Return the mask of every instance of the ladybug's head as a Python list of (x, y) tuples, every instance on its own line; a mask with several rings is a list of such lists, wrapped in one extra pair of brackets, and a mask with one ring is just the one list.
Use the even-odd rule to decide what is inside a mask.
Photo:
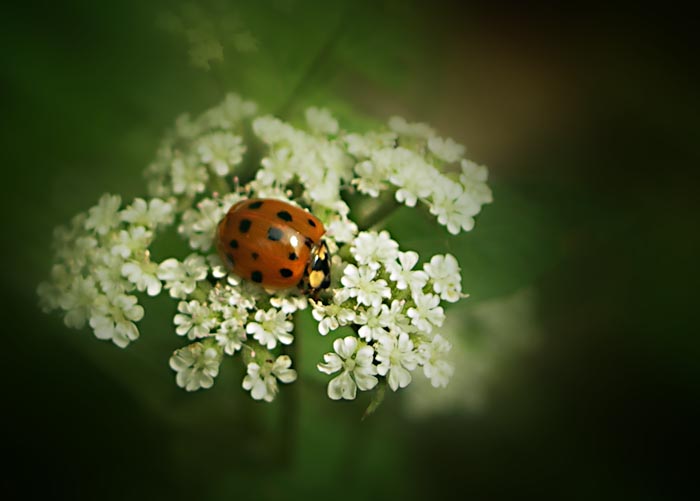
[(304, 289), (312, 293), (315, 293), (320, 290), (328, 288), (330, 284), (330, 256), (326, 242), (322, 240), (311, 249), (311, 256), (305, 274), (303, 281)]

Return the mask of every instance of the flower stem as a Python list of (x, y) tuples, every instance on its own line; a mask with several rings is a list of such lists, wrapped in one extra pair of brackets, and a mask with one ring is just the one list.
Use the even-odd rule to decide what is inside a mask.
[[(293, 467), (294, 456), (297, 445), (297, 438), (299, 431), (299, 383), (283, 387), (280, 392), (281, 407), (280, 434), (279, 445), (280, 443), (280, 460), (281, 466), (289, 468)], [(299, 321), (298, 314), (296, 312), (293, 319), (294, 327), (294, 341), (289, 345), (283, 347), (283, 353), (289, 356), (293, 361), (293, 365), (299, 372), (299, 347), (300, 337), (297, 327)]]
[(392, 214), (401, 204), (395, 199), (393, 191), (389, 196), (384, 198), (384, 199), (375, 209), (368, 213), (358, 225), (359, 229), (363, 231), (368, 230), (377, 225)]

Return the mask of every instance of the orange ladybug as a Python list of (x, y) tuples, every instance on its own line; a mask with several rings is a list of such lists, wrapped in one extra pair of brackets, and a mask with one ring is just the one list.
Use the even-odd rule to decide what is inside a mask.
[(330, 283), (330, 258), (328, 249), (322, 237), (326, 231), (320, 220), (305, 210), (277, 199), (247, 199), (234, 204), (218, 224), (216, 241), (218, 253), (228, 268), (241, 277), (260, 284), (268, 289), (284, 289), (297, 285), (305, 292), (315, 293), (328, 287)]

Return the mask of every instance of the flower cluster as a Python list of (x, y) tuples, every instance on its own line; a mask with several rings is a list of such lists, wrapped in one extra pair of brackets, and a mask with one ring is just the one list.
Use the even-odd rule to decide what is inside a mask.
[[(393, 117), (385, 129), (361, 134), (346, 132), (326, 109), (311, 108), (306, 111), (307, 131), (268, 115), (256, 116), (257, 105), (230, 93), (223, 102), (194, 118), (183, 114), (164, 139), (145, 174), (150, 199), (138, 198), (124, 207), (119, 196), (105, 194), (96, 205), (55, 231), (55, 256), (50, 278), (37, 289), (45, 311), (61, 309), (67, 326), (80, 329), (88, 323), (96, 336), (124, 347), (140, 335), (136, 324), (144, 315), (139, 295), (171, 297), (177, 306), (170, 329), (190, 342), (169, 358), (179, 386), (189, 391), (212, 387), (225, 357), (239, 356), (247, 367), (242, 386), (255, 400), (272, 401), (279, 391), (278, 382), (291, 383), (298, 377), (286, 348), (295, 341), (294, 314), (310, 305), (320, 334), (325, 336), (343, 326), (351, 326), (356, 334), (333, 340), (333, 353), (326, 353), (317, 369), (333, 376), (326, 389), (331, 399), (349, 399), (385, 383), (395, 391), (408, 385), (419, 367), (434, 387), (445, 387), (454, 369), (444, 357), (452, 346), (440, 333), (445, 318), (444, 303), (454, 303), (462, 297), (459, 263), (454, 256), (438, 254), (423, 262), (415, 251), (402, 251), (387, 231), (360, 231), (343, 193), (355, 191), (373, 198), (390, 189), (394, 199), (410, 207), (422, 202), (452, 234), (470, 230), (482, 205), (491, 201), (486, 169), (464, 159), (465, 148), (451, 140), (438, 137), (430, 127)], [(329, 292), (310, 300), (296, 290), (268, 291), (229, 272), (215, 252), (216, 226), (232, 205), (247, 197), (278, 198), (312, 211), (326, 226), (325, 240), (333, 256)], [(160, 262), (153, 260), (149, 248), (159, 232), (169, 226), (175, 227), (188, 249), (182, 256), (168, 256)]]
[(381, 232), (361, 232), (350, 244), (351, 259), (342, 264), (341, 288), (335, 290), (329, 304), (313, 302), (313, 316), (319, 323), (319, 332), (323, 335), (342, 326), (351, 326), (358, 335), (336, 340), (333, 345), (335, 352), (326, 354), (318, 369), (327, 374), (340, 373), (328, 383), (328, 396), (333, 399), (355, 399), (357, 389), (364, 391), (374, 388), (383, 376), (393, 391), (406, 387), (412, 380), (411, 372), (420, 366), (434, 387), (445, 387), (454, 369), (444, 358), (451, 346), (438, 332), (446, 318), (441, 301), (456, 302), (461, 296), (460, 268), (452, 255), (436, 255), (420, 269), (415, 269), (420, 257), (414, 251), (401, 252), (397, 242), (391, 239), (387, 231)]

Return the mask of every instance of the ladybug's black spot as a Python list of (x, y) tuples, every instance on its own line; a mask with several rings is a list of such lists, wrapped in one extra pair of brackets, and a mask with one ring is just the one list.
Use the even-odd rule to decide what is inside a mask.
[(306, 237), (305, 240), (304, 244), (310, 249), (313, 247), (313, 243), (310, 238)]
[(257, 260), (259, 256), (260, 255), (256, 252), (253, 252), (251, 255), (254, 260)]
[(251, 225), (251, 221), (248, 219), (242, 219), (239, 225), (239, 229), (241, 233), (245, 233), (250, 229)]
[(268, 239), (274, 241), (278, 241), (282, 238), (283, 234), (282, 230), (278, 228), (274, 227), (270, 227), (268, 230)]
[(250, 203), (248, 206), (249, 209), (259, 209), (263, 204), (263, 202), (261, 201), (257, 201)]
[(257, 270), (252, 272), (251, 277), (252, 281), (256, 282), (257, 283), (261, 283), (263, 279), (263, 276), (261, 271), (257, 271)]
[(286, 278), (291, 277), (293, 273), (292, 270), (291, 270), (287, 268), (281, 268), (280, 271), (281, 276)]
[(296, 253), (295, 252), (291, 252), (288, 257), (289, 257), (289, 260), (293, 260), (291, 261), (298, 259), (298, 257)]
[(276, 216), (283, 220), (288, 222), (292, 221), (292, 217), (290, 213), (288, 211), (284, 210), (283, 211), (279, 211)]
[(235, 249), (238, 248), (238, 244), (237, 240), (233, 239), (234, 240), (231, 240), (229, 244), (231, 248)]
[(308, 222), (308, 224), (313, 227), (316, 227), (316, 223), (311, 219), (309, 217)]

